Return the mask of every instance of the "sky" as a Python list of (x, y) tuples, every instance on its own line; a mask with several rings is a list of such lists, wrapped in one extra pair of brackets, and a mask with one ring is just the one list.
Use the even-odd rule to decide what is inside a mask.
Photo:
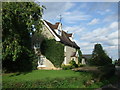
[(47, 8), (44, 10), (43, 19), (44, 19), (52, 23), (53, 24), (60, 21), (60, 15), (62, 16), (62, 20), (61, 21), (63, 29), (63, 30), (68, 32), (69, 33), (73, 33), (74, 39), (75, 42), (79, 45), (82, 52), (82, 54), (92, 54), (93, 49), (95, 44), (100, 43), (105, 51), (109, 56), (111, 58), (114, 60), (118, 59), (118, 3), (116, 2), (42, 2), (41, 5), (43, 5)]

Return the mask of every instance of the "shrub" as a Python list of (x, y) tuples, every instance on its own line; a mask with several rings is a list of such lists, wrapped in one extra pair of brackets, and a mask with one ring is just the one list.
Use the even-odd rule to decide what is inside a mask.
[(61, 66), (63, 70), (68, 70), (74, 68), (70, 65), (63, 65)]
[(100, 77), (101, 79), (108, 78), (112, 77), (115, 73), (115, 65), (111, 64), (108, 65), (102, 66), (101, 65), (98, 69), (100, 70), (100, 74), (101, 76)]
[(82, 67), (87, 66), (84, 64), (80, 64), (77, 66)]
[(63, 70), (67, 70), (72, 69), (78, 67), (78, 66), (74, 60), (71, 60), (68, 65), (63, 65), (61, 66)]
[(74, 68), (78, 67), (78, 66), (74, 60), (72, 60), (68, 63)]

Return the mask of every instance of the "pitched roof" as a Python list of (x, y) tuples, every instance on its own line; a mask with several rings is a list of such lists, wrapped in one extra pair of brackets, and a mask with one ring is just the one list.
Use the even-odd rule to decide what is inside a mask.
[(75, 43), (75, 42), (70, 40), (69, 37), (68, 37), (66, 32), (62, 30), (62, 34), (63, 35), (59, 36), (61, 40), (61, 42), (65, 44), (66, 45), (79, 49), (81, 48)]
[(72, 33), (66, 35), (69, 37), (72, 37)]
[(44, 20), (51, 29), (56, 35), (56, 36), (60, 38), (60, 42), (64, 44), (75, 48), (80, 49), (80, 48), (75, 42), (70, 40), (69, 37), (72, 37), (72, 33), (69, 33), (69, 34), (62, 30), (61, 35), (61, 36), (56, 33), (54, 29), (57, 29), (59, 24), (61, 24), (59, 22), (55, 24), (54, 25), (49, 22), (45, 20)]
[(59, 24), (59, 22), (58, 22), (55, 24), (54, 25), (49, 22), (45, 20), (44, 20), (51, 29), (57, 29)]

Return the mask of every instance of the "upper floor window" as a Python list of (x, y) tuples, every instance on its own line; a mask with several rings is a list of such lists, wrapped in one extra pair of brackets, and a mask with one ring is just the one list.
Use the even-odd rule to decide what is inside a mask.
[(58, 28), (58, 35), (61, 35), (61, 32)]

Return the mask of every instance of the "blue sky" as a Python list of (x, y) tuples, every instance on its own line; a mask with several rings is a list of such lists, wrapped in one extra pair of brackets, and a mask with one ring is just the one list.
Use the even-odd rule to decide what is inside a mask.
[(80, 47), (83, 54), (91, 54), (93, 50), (94, 46), (94, 44), (98, 43), (102, 44), (103, 48), (106, 52), (113, 60), (118, 59), (118, 3), (116, 2), (42, 2), (41, 5), (43, 5), (48, 9), (44, 10), (44, 12), (43, 19), (47, 20), (54, 24), (54, 23), (59, 22), (60, 15), (62, 15), (62, 20), (63, 30), (67, 31), (70, 33), (74, 33), (74, 39), (76, 42)]

